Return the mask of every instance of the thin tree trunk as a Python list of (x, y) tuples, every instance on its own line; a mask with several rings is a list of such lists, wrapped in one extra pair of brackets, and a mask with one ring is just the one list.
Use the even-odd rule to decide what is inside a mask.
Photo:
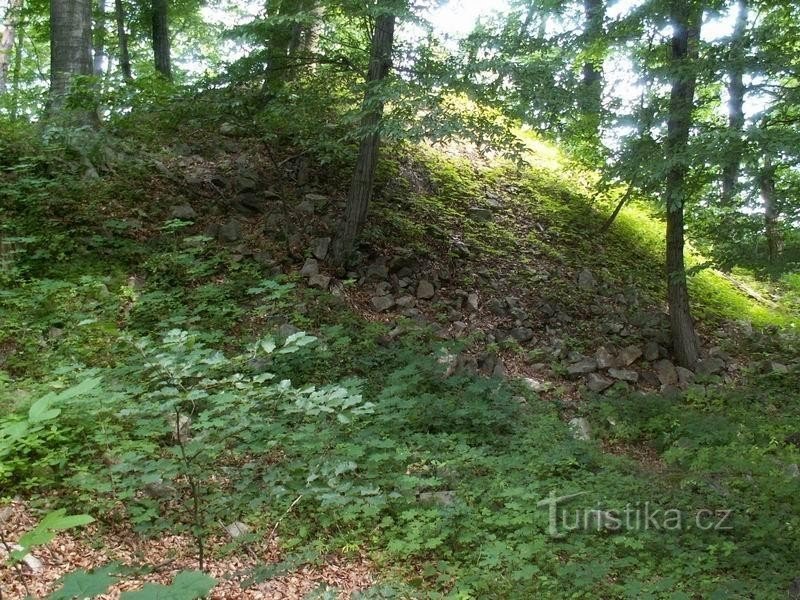
[(776, 168), (769, 158), (765, 158), (758, 177), (760, 193), (763, 204), (765, 217), (765, 231), (767, 239), (769, 261), (772, 263), (776, 262), (781, 252), (782, 242), (780, 230), (778, 221), (779, 217), (779, 210), (776, 199), (775, 188), (775, 176)]
[[(595, 60), (591, 59), (585, 62), (583, 66), (581, 87), (578, 100), (579, 108), (582, 115), (582, 127), (588, 129), (583, 132), (589, 139), (598, 140), (600, 121), (602, 109), (602, 71)], [(584, 49), (590, 49), (602, 39), (604, 35), (603, 25), (605, 14), (604, 0), (583, 0), (584, 10), (585, 27), (583, 39)]]
[(367, 86), (362, 107), (363, 113), (361, 124), (364, 135), (361, 141), (355, 170), (347, 200), (344, 219), (340, 227), (334, 246), (334, 260), (339, 267), (344, 267), (352, 254), (357, 240), (365, 224), (370, 202), (373, 194), (375, 171), (379, 155), (380, 135), (379, 128), (383, 113), (383, 104), (378, 87), (390, 72), (396, 17), (392, 14), (382, 14), (377, 17), (371, 45), (370, 63), (367, 78)]
[(667, 285), (671, 327), (675, 355), (680, 365), (694, 369), (699, 357), (698, 343), (690, 308), (684, 257), (684, 205), (688, 196), (687, 178), (689, 161), (687, 154), (696, 82), (696, 67), (702, 12), (700, 4), (673, 0), (671, 10), (673, 33), (671, 44), (671, 56), (672, 86), (669, 107), (668, 131), (666, 145), (666, 158), (670, 167), (667, 175), (666, 188), (667, 222), (666, 247)]
[(15, 120), (17, 118), (19, 109), (19, 92), (22, 69), (23, 31), (23, 24), (20, 22), (17, 28), (17, 37), (15, 45), (15, 49), (14, 68), (12, 82), (12, 99), (11, 118)]
[(98, 0), (97, 5), (97, 11), (95, 21), (93, 57), (93, 73), (100, 78), (104, 73), (104, 65), (106, 58), (105, 46), (106, 38), (106, 0)]
[(22, 6), (22, 0), (12, 0), (6, 12), (3, 31), (0, 37), (0, 94), (6, 94), (8, 87), (8, 80), (9, 66), (11, 62), (11, 57), (14, 46), (19, 19)]
[(172, 80), (171, 57), (168, 18), (168, 0), (152, 0), (152, 43), (154, 55), (154, 59), (156, 71), (170, 81)]
[(748, 6), (746, 0), (738, 0), (738, 13), (728, 58), (729, 66), (729, 82), (728, 86), (729, 100), (729, 122), (728, 127), (730, 142), (727, 147), (722, 170), (722, 182), (721, 203), (724, 208), (732, 208), (740, 172), (743, 149), (742, 133), (745, 121), (743, 108), (744, 104), (745, 88), (743, 81), (745, 66), (745, 50), (746, 42), (745, 37), (748, 15)]
[[(265, 95), (271, 96), (278, 92), (289, 77), (289, 62), (290, 53), (300, 44), (300, 37), (297, 24), (287, 23), (280, 23), (271, 25), (267, 43), (267, 67), (265, 79), (262, 90)], [(298, 0), (281, 0), (277, 2), (270, 2), (269, 17), (287, 17), (297, 14), (302, 9), (302, 3)]]
[(128, 35), (125, 28), (125, 14), (122, 0), (115, 0), (115, 14), (119, 51), (120, 68), (125, 82), (128, 83), (133, 80), (128, 45)]
[[(51, 117), (63, 112), (74, 78), (80, 76), (92, 75), (92, 13), (90, 0), (52, 0), (50, 4), (51, 34), (51, 79), (49, 105), (49, 113)], [(75, 121), (84, 124), (92, 123), (91, 110), (71, 111)]]

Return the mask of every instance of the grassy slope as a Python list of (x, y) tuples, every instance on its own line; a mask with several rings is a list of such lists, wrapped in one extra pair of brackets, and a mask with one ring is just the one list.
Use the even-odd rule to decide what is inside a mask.
[[(559, 401), (544, 403), (516, 383), (461, 376), (444, 379), (432, 356), (443, 344), (430, 330), (415, 330), (386, 346), (386, 326), (368, 322), (328, 296), (299, 286), (284, 297), (266, 302), (270, 313), (318, 333), (325, 343), (297, 361), (275, 364), (276, 373), (300, 383), (329, 383), (356, 376), (365, 397), (378, 405), (376, 415), (341, 430), (324, 424), (303, 446), (293, 447), (291, 434), (284, 441), (288, 458), (357, 461), (356, 484), (379, 487), (388, 494), (382, 504), (354, 496), (343, 505), (310, 502), (286, 520), (288, 549), (310, 545), (323, 552), (357, 548), (368, 550), (389, 579), (393, 572), (417, 587), (412, 596), (448, 593), (461, 598), (596, 597), (781, 597), (797, 567), (797, 481), (784, 476), (785, 464), (798, 461), (798, 450), (781, 443), (800, 415), (790, 391), (797, 383), (797, 373), (756, 378), (737, 390), (697, 387), (681, 398), (642, 397), (621, 392), (605, 398), (588, 398), (580, 411), (591, 419), (603, 442), (575, 442), (563, 421), (568, 411)], [(522, 174), (506, 165), (483, 169), (420, 149), (382, 165), (382, 190), (368, 236), (374, 247), (406, 247), (433, 262), (452, 261), (459, 284), (478, 287), (485, 298), (510, 292), (532, 300), (547, 298), (574, 317), (568, 332), (579, 348), (593, 349), (603, 323), (586, 307), (609, 302), (575, 289), (574, 274), (589, 266), (610, 290), (634, 289), (643, 306), (661, 307), (663, 295), (660, 265), (662, 226), (642, 205), (626, 208), (611, 233), (601, 240), (590, 234), (602, 220), (589, 204), (591, 176), (569, 171), (554, 151), (541, 147)], [(188, 233), (152, 230), (146, 236), (98, 222), (91, 206), (81, 218), (81, 240), (92, 243), (71, 250), (54, 267), (39, 267), (26, 285), (10, 285), (0, 299), (6, 317), (0, 327), (0, 342), (18, 346), (1, 379), (0, 400), (6, 408), (24, 409), (36, 393), (70, 380), (78, 363), (103, 371), (136, 359), (119, 339), (177, 325), (202, 332), (208, 343), (235, 350), (271, 326), (246, 290), (265, 278), (263, 268), (231, 249), (204, 246), (196, 252), (180, 240)], [(556, 541), (547, 535), (547, 513), (535, 504), (550, 493), (587, 493), (570, 507), (619, 509), (648, 501), (685, 510), (735, 508), (734, 531), (584, 531)], [(695, 306), (710, 331), (719, 319), (751, 318), (757, 324), (787, 324), (791, 315), (755, 304), (709, 270), (692, 279)], [(157, 221), (174, 199), (157, 184), (145, 191), (126, 188), (131, 173), (122, 173), (96, 185), (96, 198), (111, 201), (114, 220), (131, 215), (131, 198), (137, 198), (135, 215)], [(35, 495), (75, 485), (68, 469), (57, 478), (12, 479), (22, 492)], [(232, 498), (225, 511), (256, 523), (272, 523), (286, 508), (280, 497), (254, 515)], [(466, 218), (468, 207), (485, 202), (488, 190), (503, 203), (493, 223), (478, 223)], [(419, 504), (412, 496), (418, 491), (455, 490), (456, 503), (447, 507)], [(453, 249), (454, 236), (469, 244), (473, 258), (459, 262)], [(147, 274), (147, 288), (138, 292), (125, 283), (131, 273)], [(768, 354), (775, 347), (758, 337), (750, 351)], [(80, 460), (101, 460), (84, 447)], [(275, 480), (290, 476), (274, 464)], [(343, 190), (333, 185), (324, 191), (336, 196)], [(406, 168), (421, 177), (412, 185)]]

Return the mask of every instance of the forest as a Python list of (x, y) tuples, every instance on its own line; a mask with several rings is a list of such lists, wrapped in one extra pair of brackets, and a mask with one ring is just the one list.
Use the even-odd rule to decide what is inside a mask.
[(800, 599), (800, 4), (781, 0), (0, 0), (0, 600), (399, 599)]

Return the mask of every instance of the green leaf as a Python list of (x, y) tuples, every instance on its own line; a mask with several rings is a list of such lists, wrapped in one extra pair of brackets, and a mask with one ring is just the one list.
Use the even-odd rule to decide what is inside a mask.
[(48, 514), (38, 523), (34, 529), (26, 533), (21, 536), (18, 543), (21, 549), (12, 553), (12, 559), (17, 560), (21, 560), (28, 552), (31, 548), (49, 543), (55, 537), (56, 532), (85, 525), (95, 521), (90, 515), (80, 515), (66, 516), (64, 508)]
[(272, 353), (276, 349), (276, 344), (273, 338), (265, 338), (267, 339), (261, 340), (260, 345), (264, 352), (268, 354)]
[(50, 392), (32, 404), (29, 410), (28, 419), (29, 423), (38, 423), (56, 418), (61, 413), (60, 409), (54, 408), (50, 408), (51, 403), (55, 400), (56, 396)]
[(49, 600), (72, 600), (76, 598), (82, 599), (87, 598), (93, 598), (108, 591), (109, 587), (116, 582), (116, 578), (111, 575), (118, 565), (110, 564), (90, 572), (79, 570), (64, 576), (61, 580), (62, 587), (58, 590), (49, 596)]
[(205, 596), (216, 584), (216, 580), (206, 574), (195, 571), (183, 571), (177, 575), (170, 586), (148, 583), (141, 590), (133, 592), (122, 593), (121, 600), (196, 600)]

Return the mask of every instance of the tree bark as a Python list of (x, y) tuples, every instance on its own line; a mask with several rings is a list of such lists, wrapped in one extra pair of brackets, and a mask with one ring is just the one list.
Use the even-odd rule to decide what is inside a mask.
[(8, 88), (8, 74), (15, 42), (17, 28), (20, 16), (20, 12), (22, 7), (22, 0), (12, 0), (5, 16), (5, 21), (2, 36), (0, 36), (0, 94), (6, 93)]
[(746, 0), (739, 0), (737, 17), (728, 57), (729, 67), (729, 81), (728, 85), (729, 101), (729, 117), (728, 130), (730, 142), (727, 148), (722, 170), (722, 180), (721, 203), (724, 208), (732, 209), (737, 188), (737, 184), (740, 172), (743, 149), (742, 133), (745, 121), (743, 108), (745, 93), (745, 87), (743, 81), (745, 66), (746, 31), (748, 15), (748, 6)]
[[(312, 47), (316, 42), (316, 23), (287, 22), (272, 26), (267, 42), (267, 67), (263, 91), (268, 97), (278, 92), (285, 83), (293, 79), (297, 70), (293, 60), (301, 52)], [(313, 14), (321, 14), (319, 7), (314, 10), (315, 0), (281, 0), (270, 2), (270, 17), (292, 17), (308, 11)]]
[(125, 14), (122, 0), (115, 0), (115, 16), (118, 40), (120, 68), (125, 82), (128, 83), (133, 80), (128, 45), (128, 37), (125, 26)]
[(370, 202), (373, 194), (375, 171), (379, 155), (380, 137), (379, 129), (383, 113), (383, 102), (378, 87), (391, 71), (392, 55), (396, 17), (392, 14), (381, 14), (376, 19), (372, 41), (366, 91), (362, 107), (363, 114), (361, 124), (364, 135), (361, 141), (356, 166), (346, 204), (344, 219), (341, 224), (334, 246), (334, 261), (340, 268), (344, 267), (352, 254), (357, 240), (365, 224)]
[(667, 285), (671, 327), (674, 351), (679, 364), (690, 369), (694, 368), (699, 358), (698, 342), (690, 309), (684, 258), (684, 205), (688, 196), (687, 176), (689, 169), (688, 147), (696, 82), (696, 66), (702, 14), (700, 3), (672, 0), (671, 15), (673, 29), (670, 63), (672, 78), (666, 146), (666, 157), (669, 167), (666, 184), (667, 226), (666, 247)]
[[(49, 105), (49, 113), (52, 118), (63, 111), (75, 77), (92, 75), (92, 13), (90, 0), (52, 0), (50, 4), (51, 33), (51, 79)], [(87, 124), (91, 121), (90, 110), (71, 111), (76, 120)]]
[[(578, 103), (585, 125), (594, 130), (589, 133), (597, 139), (599, 133), (600, 116), (602, 111), (602, 71), (595, 60), (590, 59), (583, 64), (581, 88)], [(593, 47), (604, 35), (603, 25), (605, 13), (604, 0), (583, 0), (585, 24), (584, 28), (583, 45), (585, 50)]]
[(104, 73), (104, 65), (106, 58), (105, 44), (106, 40), (106, 0), (98, 0), (96, 10), (95, 22), (93, 40), (93, 73), (100, 78)]
[(768, 248), (768, 258), (771, 263), (777, 262), (782, 249), (782, 239), (778, 221), (779, 217), (779, 211), (775, 191), (775, 176), (776, 168), (769, 158), (765, 158), (762, 166), (759, 172), (758, 179), (761, 198), (763, 203), (765, 218), (765, 230)]
[(168, 80), (172, 82), (171, 56), (168, 17), (168, 0), (152, 0), (152, 43), (154, 55), (154, 59), (156, 71)]

